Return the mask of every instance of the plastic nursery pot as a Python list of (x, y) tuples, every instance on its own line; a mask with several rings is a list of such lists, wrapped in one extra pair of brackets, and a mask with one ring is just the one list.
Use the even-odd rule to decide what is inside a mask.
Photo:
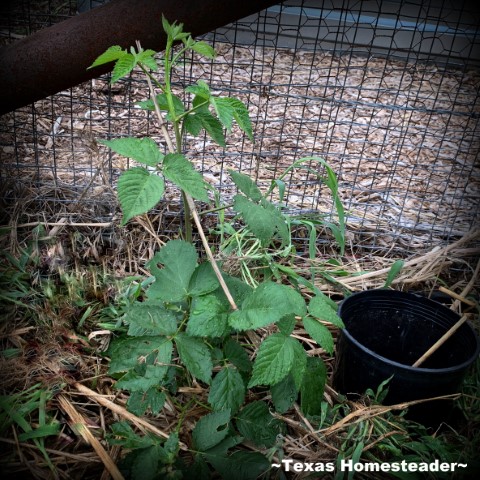
[[(480, 354), (480, 341), (470, 325), (464, 324), (434, 353), (418, 369), (410, 366), (461, 318), (457, 314), (439, 303), (417, 295), (392, 290), (371, 290), (353, 294), (341, 303), (338, 313), (345, 325), (339, 337), (333, 383), (336, 390), (349, 396), (363, 394), (368, 387), (375, 391), (382, 382), (392, 376), (388, 389), (388, 393), (383, 402), (388, 405), (414, 400), (430, 398), (460, 392), (465, 373)], [(409, 407), (408, 418), (432, 426), (448, 420), (453, 404), (451, 400), (437, 400)]]

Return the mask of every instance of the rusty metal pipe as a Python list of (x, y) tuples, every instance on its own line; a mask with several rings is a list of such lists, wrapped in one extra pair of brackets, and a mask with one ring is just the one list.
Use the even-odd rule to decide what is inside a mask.
[(0, 115), (71, 87), (109, 71), (113, 65), (86, 71), (94, 59), (112, 45), (120, 45), (123, 49), (134, 45), (136, 40), (140, 41), (143, 47), (161, 51), (165, 46), (165, 37), (161, 22), (162, 14), (170, 21), (176, 20), (184, 24), (185, 31), (191, 32), (193, 36), (203, 34), (278, 3), (278, 0), (249, 0), (233, 1), (211, 0), (112, 0), (110, 3), (66, 20), (0, 49)]

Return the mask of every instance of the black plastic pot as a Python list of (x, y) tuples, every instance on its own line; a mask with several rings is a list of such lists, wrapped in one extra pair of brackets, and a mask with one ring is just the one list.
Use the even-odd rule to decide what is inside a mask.
[[(410, 366), (460, 319), (458, 315), (439, 303), (417, 295), (388, 290), (370, 290), (351, 295), (341, 303), (338, 312), (346, 327), (339, 336), (333, 384), (340, 393), (362, 395), (368, 387), (376, 391), (380, 383), (393, 375), (384, 404), (389, 405), (412, 400), (430, 398), (459, 392), (467, 370), (478, 357), (480, 352), (480, 341), (470, 325), (464, 323), (457, 332), (418, 368)], [(442, 400), (414, 406), (409, 409), (409, 415), (412, 419), (430, 425), (448, 420), (452, 405), (451, 401)]]

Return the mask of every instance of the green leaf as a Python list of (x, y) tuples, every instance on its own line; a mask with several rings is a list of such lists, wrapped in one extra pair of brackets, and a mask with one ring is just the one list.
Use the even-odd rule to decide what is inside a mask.
[(295, 314), (288, 314), (280, 319), (278, 322), (276, 322), (278, 328), (281, 333), (287, 336), (291, 334), (295, 328), (296, 322)]
[(90, 69), (94, 67), (115, 61), (119, 59), (123, 56), (127, 54), (126, 50), (123, 50), (120, 46), (116, 45), (109, 48), (94, 61), (87, 69)]
[(116, 388), (134, 391), (147, 391), (150, 387), (160, 385), (167, 372), (168, 367), (171, 362), (172, 352), (172, 343), (164, 337), (135, 337), (115, 341), (108, 351), (111, 358), (109, 373), (128, 372), (116, 382)]
[(190, 315), (187, 326), (187, 333), (192, 336), (203, 337), (221, 337), (226, 333), (228, 325), (227, 318), (228, 306), (226, 307), (216, 294), (209, 294), (198, 297), (194, 297), (191, 308)]
[(163, 178), (149, 172), (142, 167), (134, 167), (122, 173), (118, 181), (118, 196), (123, 212), (122, 225), (125, 225), (133, 217), (147, 212), (157, 204), (162, 198), (164, 191), (164, 182)]
[(221, 147), (226, 147), (226, 143), (221, 122), (207, 111), (203, 110), (201, 111), (197, 111), (194, 116), (198, 119), (202, 126), (210, 137)]
[(271, 469), (271, 463), (265, 456), (258, 452), (244, 451), (235, 451), (230, 457), (212, 457), (208, 459), (217, 472), (224, 478), (228, 478), (230, 480), (255, 480), (264, 476), (261, 476)]
[(340, 328), (344, 328), (344, 324), (341, 318), (337, 314), (336, 310), (332, 307), (330, 299), (324, 295), (317, 295), (311, 299), (308, 308), (309, 313), (313, 316), (322, 320), (333, 324)]
[[(195, 247), (191, 244), (187, 242), (179, 240), (171, 240), (157, 252), (148, 265), (151, 272), (155, 277), (155, 282), (149, 287), (148, 294), (149, 298), (154, 298), (169, 302), (178, 302), (184, 299), (189, 293), (189, 286), (191, 277), (197, 266), (197, 253)], [(160, 264), (165, 266), (161, 269), (157, 266)]]
[(189, 294), (192, 296), (198, 296), (207, 294), (213, 292), (219, 288), (219, 282), (211, 264), (209, 262), (205, 262), (197, 266), (191, 277), (189, 285)]
[(152, 388), (162, 384), (168, 369), (168, 365), (139, 365), (140, 373), (134, 370), (130, 370), (119, 379), (115, 384), (115, 388), (127, 390), (131, 393), (136, 391), (142, 393)]
[(234, 198), (233, 209), (241, 214), (247, 226), (257, 238), (261, 241), (262, 245), (268, 244), (272, 239), (276, 229), (276, 225), (272, 218), (271, 214), (264, 207), (253, 202), (241, 195), (235, 195)]
[(212, 96), (209, 100), (211, 104), (214, 108), (219, 120), (227, 130), (229, 132), (231, 131), (233, 118), (234, 110), (230, 103), (228, 98), (222, 98)]
[(135, 451), (130, 466), (130, 478), (135, 479), (150, 480), (154, 480), (158, 478), (158, 472), (160, 464), (160, 452), (163, 448), (159, 445), (153, 445), (153, 446), (143, 449)]
[(143, 449), (159, 443), (159, 439), (149, 434), (142, 436), (137, 435), (127, 421), (122, 421), (111, 424), (110, 428), (112, 433), (108, 437), (108, 443), (112, 445), (120, 445), (127, 449)]
[(111, 140), (99, 140), (100, 143), (109, 147), (115, 152), (149, 166), (155, 167), (163, 160), (164, 156), (159, 150), (155, 141), (148, 137), (142, 138), (127, 137)]
[(387, 278), (384, 285), (384, 288), (389, 288), (394, 280), (398, 275), (402, 269), (404, 265), (404, 261), (402, 260), (396, 260), (392, 265), (388, 273)]
[(210, 383), (211, 379), (213, 365), (209, 349), (204, 342), (196, 338), (191, 337), (184, 333), (179, 333), (175, 338), (176, 345), (180, 358), (189, 372), (198, 379), (208, 384)]
[(245, 386), (242, 378), (237, 369), (231, 366), (226, 366), (215, 376), (212, 382), (210, 392), (208, 398), (209, 402), (216, 411), (221, 410), (230, 409), (231, 413), (235, 414), (243, 403), (245, 398)]
[(254, 140), (252, 126), (247, 107), (239, 99), (228, 97), (211, 97), (210, 102), (214, 107), (215, 111), (223, 125), (230, 131), (232, 126), (232, 119), (234, 118), (242, 131), (244, 131), (248, 137), (253, 142)]
[(163, 172), (165, 176), (194, 198), (207, 202), (209, 201), (203, 178), (200, 173), (195, 170), (192, 164), (184, 155), (178, 154), (167, 154), (164, 159), (163, 166)]
[(276, 411), (280, 413), (284, 413), (291, 408), (293, 404), (297, 398), (299, 389), (297, 387), (294, 379), (291, 372), (280, 381), (274, 385), (270, 387), (271, 394), (273, 403)]
[(197, 41), (192, 45), (192, 49), (197, 53), (207, 58), (211, 59), (215, 58), (216, 54), (214, 48), (205, 42), (201, 41)]
[(195, 114), (189, 113), (191, 114), (186, 115), (183, 120), (183, 125), (188, 133), (189, 133), (195, 137), (197, 137), (200, 133), (203, 127), (202, 128), (202, 123), (199, 118)]
[(306, 368), (307, 362), (307, 355), (303, 346), (297, 339), (292, 338), (293, 342), (294, 352), (294, 367), (290, 372), (294, 380), (297, 391), (299, 391), (303, 380)]
[(173, 312), (166, 309), (161, 305), (145, 302), (139, 302), (132, 305), (126, 312), (124, 319), (129, 325), (128, 335), (132, 336), (155, 335), (173, 335), (177, 328), (177, 321)]
[(236, 425), (239, 431), (247, 440), (251, 441), (256, 445), (260, 447), (270, 448), (275, 444), (277, 435), (284, 432), (284, 423), (272, 416), (266, 403), (262, 401), (254, 401), (245, 406), (239, 414), (236, 421)]
[(249, 295), (243, 301), (240, 309), (231, 313), (229, 317), (229, 324), (237, 330), (246, 330), (260, 328), (277, 321), (291, 313), (293, 314), (302, 315), (304, 311), (304, 302), (300, 295), (294, 290), (288, 286), (271, 282), (264, 282)]
[[(185, 112), (185, 108), (182, 101), (178, 96), (172, 95), (172, 98), (175, 112), (177, 116), (181, 115)], [(156, 96), (157, 103), (160, 109), (164, 111), (169, 111), (169, 106), (167, 96), (166, 94), (160, 94)], [(155, 107), (154, 103), (152, 99), (149, 99), (145, 101), (136, 102), (136, 105), (140, 106), (143, 109), (154, 111)]]
[(310, 337), (318, 343), (328, 354), (332, 355), (333, 353), (334, 344), (332, 335), (326, 326), (322, 324), (316, 319), (309, 316), (303, 317), (303, 323), (306, 330)]
[(126, 76), (132, 71), (136, 64), (136, 59), (134, 55), (126, 53), (120, 57), (116, 62), (112, 73), (111, 84), (116, 83), (121, 78)]
[(251, 231), (261, 242), (263, 246), (268, 245), (277, 233), (282, 240), (282, 245), (290, 243), (290, 234), (286, 218), (278, 208), (270, 202), (262, 197), (259, 205), (241, 195), (236, 195), (234, 199), (233, 209), (242, 215), (247, 226)]
[(165, 393), (161, 392), (155, 387), (151, 387), (146, 392), (142, 391), (135, 391), (131, 392), (127, 402), (127, 409), (131, 412), (138, 416), (143, 416), (149, 407), (153, 415), (157, 415), (163, 407), (166, 399)]
[(109, 373), (114, 373), (123, 372), (145, 363), (147, 358), (149, 359), (151, 364), (156, 363), (170, 363), (171, 359), (172, 347), (171, 341), (162, 336), (153, 337), (151, 336), (138, 337), (119, 339), (114, 341), (109, 348), (108, 354), (111, 359), (109, 367)]
[(233, 170), (229, 169), (228, 172), (232, 178), (233, 181), (239, 190), (248, 198), (255, 202), (259, 202), (263, 198), (262, 194), (260, 190), (256, 184), (249, 176), (242, 173), (237, 172)]
[(196, 449), (204, 452), (217, 445), (227, 436), (229, 430), (228, 427), (231, 415), (229, 409), (208, 414), (199, 419), (192, 432), (193, 441)]
[(223, 273), (222, 275), (228, 288), (236, 303), (238, 305), (242, 304), (246, 297), (250, 295), (253, 291), (252, 287), (241, 280), (235, 277)]
[(202, 102), (209, 99), (211, 95), (210, 89), (207, 83), (201, 80), (198, 80), (196, 84), (192, 85), (189, 86), (185, 88), (185, 92), (193, 94), (198, 97), (199, 97), (204, 100)]
[(137, 62), (142, 64), (154, 71), (158, 71), (158, 66), (154, 57), (156, 53), (154, 50), (148, 49), (141, 52), (137, 55)]
[(61, 428), (61, 423), (55, 423), (53, 424), (49, 424), (41, 425), (29, 431), (20, 433), (18, 435), (18, 440), (24, 442), (33, 439), (37, 439), (42, 438), (53, 435), (57, 435)]
[(263, 341), (258, 350), (257, 356), (254, 363), (252, 376), (248, 386), (250, 388), (257, 385), (273, 385), (283, 379), (290, 371), (294, 365), (295, 353), (294, 347), (295, 341), (292, 337), (288, 337), (281, 334), (272, 334)]
[(230, 338), (224, 343), (224, 355), (227, 360), (237, 367), (240, 371), (248, 373), (252, 370), (252, 363), (247, 353), (241, 345), (236, 341)]
[(307, 366), (301, 388), (301, 408), (304, 414), (311, 416), (321, 414), (321, 406), (323, 398), (323, 394), (326, 381), (327, 371), (322, 359), (318, 357), (307, 357)]

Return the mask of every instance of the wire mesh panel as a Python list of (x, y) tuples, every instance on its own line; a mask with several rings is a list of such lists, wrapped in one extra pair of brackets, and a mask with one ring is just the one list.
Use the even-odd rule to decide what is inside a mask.
[[(247, 103), (254, 125), (255, 145), (235, 131), (227, 139), (227, 148), (220, 148), (207, 138), (186, 138), (186, 152), (209, 181), (218, 188), (227, 202), (233, 191), (227, 168), (233, 168), (252, 175), (264, 187), (296, 160), (308, 156), (324, 157), (338, 174), (340, 191), (347, 213), (347, 224), (354, 244), (375, 251), (405, 253), (445, 242), (468, 231), (479, 220), (479, 133), (480, 42), (478, 9), (472, 2), (376, 1), (325, 1), (291, 0), (205, 35), (219, 53), (213, 62), (192, 57), (175, 74), (175, 87), (185, 86), (203, 78), (216, 94), (237, 96)], [(2, 119), (1, 170), (4, 202), (15, 205), (23, 190), (33, 191), (45, 202), (47, 212), (54, 216), (58, 205), (73, 204), (72, 214), (107, 219), (118, 211), (111, 188), (128, 162), (96, 144), (95, 139), (134, 135), (151, 135), (161, 143), (155, 124), (134, 103), (145, 98), (146, 90), (140, 74), (110, 87), (105, 76), (6, 115)], [(321, 169), (314, 159), (287, 176), (286, 201), (290, 212), (331, 215), (333, 205), (326, 187), (317, 179)], [(11, 39), (19, 25), (1, 27)], [(167, 198), (172, 205), (178, 198), (173, 191)], [(79, 197), (88, 208), (79, 209)]]

